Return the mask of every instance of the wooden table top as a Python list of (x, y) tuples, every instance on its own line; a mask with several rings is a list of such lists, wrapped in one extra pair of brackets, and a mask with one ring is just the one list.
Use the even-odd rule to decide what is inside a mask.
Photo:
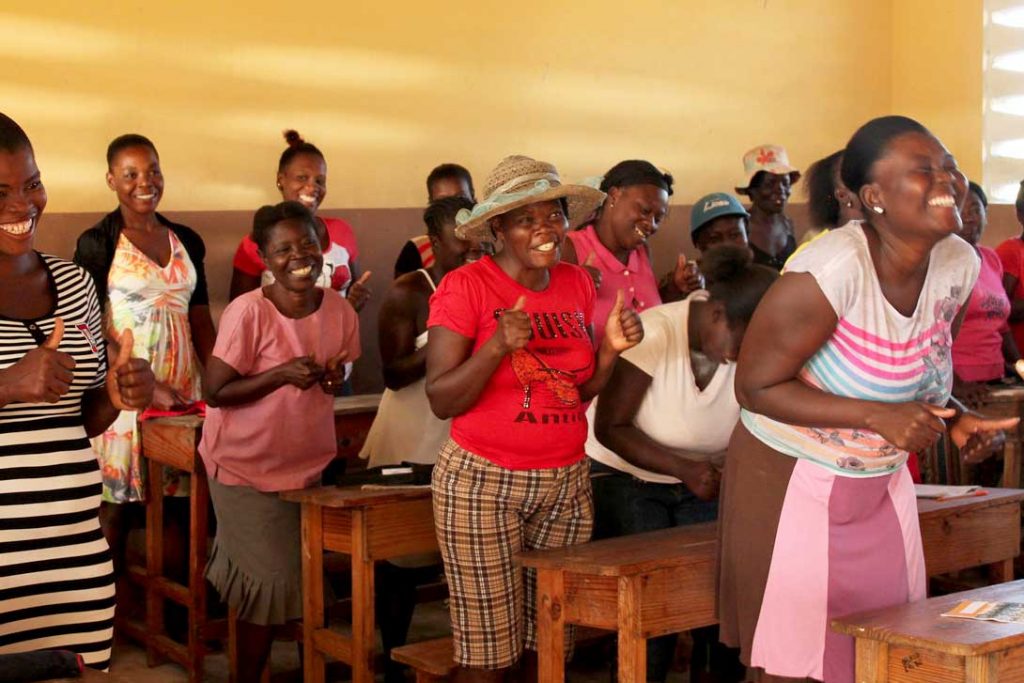
[(379, 406), (382, 394), (379, 393), (375, 394), (365, 394), (349, 396), (336, 397), (334, 400), (334, 415), (342, 415), (375, 412)]
[(859, 638), (867, 638), (899, 646), (920, 647), (963, 656), (981, 655), (1017, 647), (1024, 646), (1024, 624), (1009, 624), (960, 618), (943, 617), (939, 616), (964, 600), (1024, 602), (1024, 580), (1006, 583), (929, 599), (914, 603), (856, 614), (831, 621), (833, 630)]
[(167, 426), (180, 427), (194, 429), (200, 429), (204, 422), (204, 417), (193, 414), (153, 418), (141, 421), (142, 428), (149, 426)]
[(326, 486), (313, 488), (279, 492), (280, 497), (288, 501), (302, 503), (311, 503), (330, 508), (354, 508), (388, 504), (398, 502), (426, 499), (431, 497), (430, 487), (417, 487), (399, 486), (364, 489), (360, 486)]
[(933, 517), (948, 515), (951, 511), (960, 512), (971, 511), (1008, 503), (1024, 501), (1024, 490), (1018, 489), (985, 488), (986, 495), (980, 496), (957, 498), (947, 500), (917, 499), (919, 518), (925, 520)]
[[(717, 523), (686, 526), (603, 540), (557, 549), (538, 551), (529, 551), (518, 554), (516, 559), (524, 566), (541, 569), (552, 568), (603, 576), (626, 576), (714, 559), (717, 552)], [(670, 548), (672, 552), (666, 553), (666, 548)]]
[(992, 387), (987, 402), (1007, 402), (1024, 400), (1024, 384), (1013, 384), (1009, 385)]

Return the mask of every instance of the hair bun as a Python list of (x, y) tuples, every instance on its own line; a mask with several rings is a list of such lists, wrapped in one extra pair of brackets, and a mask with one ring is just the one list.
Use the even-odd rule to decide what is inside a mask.
[(289, 147), (298, 147), (306, 143), (297, 130), (292, 129), (283, 131), (283, 135)]
[(753, 265), (753, 254), (749, 248), (731, 244), (723, 244), (712, 247), (703, 253), (701, 260), (701, 269), (709, 281), (728, 281), (734, 279)]

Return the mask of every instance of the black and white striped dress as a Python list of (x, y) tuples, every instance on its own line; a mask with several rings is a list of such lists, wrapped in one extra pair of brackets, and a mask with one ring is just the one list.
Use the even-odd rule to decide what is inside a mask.
[(100, 309), (91, 278), (78, 265), (49, 255), (42, 255), (55, 289), (56, 310), (32, 322), (0, 317), (0, 369), (10, 367), (29, 351), (41, 344), (52, 330), (57, 315), (65, 321), (65, 331), (59, 350), (75, 357), (76, 365), (70, 391), (56, 404), (11, 403), (0, 408), (0, 654), (46, 649), (67, 649), (80, 653), (88, 665), (105, 670), (109, 665), (115, 597), (110, 553), (97, 519), (102, 486), (99, 468), (83, 426), (81, 401), (84, 390), (102, 386), (107, 368)]

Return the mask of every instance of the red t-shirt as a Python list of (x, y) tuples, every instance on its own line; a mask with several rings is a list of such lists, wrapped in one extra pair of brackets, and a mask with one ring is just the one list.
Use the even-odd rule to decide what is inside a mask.
[[(1024, 240), (1020, 237), (1013, 237), (1002, 242), (996, 249), (1005, 274), (1013, 275), (1017, 280), (1015, 291), (1011, 293), (1011, 299), (1024, 299)], [(1018, 349), (1024, 352), (1024, 322), (1011, 323), (1012, 333)]]
[(473, 340), (474, 353), (495, 333), (500, 312), (513, 306), (520, 295), (526, 296), (525, 310), (532, 319), (533, 336), (526, 347), (505, 356), (489, 380), (475, 405), (452, 421), (451, 438), (463, 448), (481, 456), (502, 467), (515, 470), (557, 468), (582, 460), (587, 433), (585, 411), (577, 388), (593, 374), (595, 356), (589, 333), (596, 293), (590, 276), (579, 266), (561, 263), (551, 269), (548, 287), (537, 293), (512, 280), (489, 256), (448, 273), (431, 299), (428, 327), (442, 326)]
[[(331, 244), (324, 252), (324, 269), (334, 268), (330, 274), (331, 288), (344, 293), (352, 281), (351, 263), (358, 258), (358, 250), (353, 230), (347, 222), (340, 218), (316, 217), (325, 224)], [(260, 276), (266, 269), (258, 253), (258, 248), (250, 233), (243, 238), (236, 251), (233, 261), (233, 267), (242, 272), (255, 277)]]

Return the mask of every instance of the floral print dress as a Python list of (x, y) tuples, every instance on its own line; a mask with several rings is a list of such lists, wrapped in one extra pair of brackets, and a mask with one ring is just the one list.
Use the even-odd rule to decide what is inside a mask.
[[(197, 272), (183, 245), (172, 231), (167, 230), (172, 254), (166, 266), (161, 267), (138, 248), (123, 233), (119, 236), (108, 277), (108, 295), (106, 325), (110, 337), (117, 338), (124, 329), (131, 328), (134, 335), (134, 356), (149, 360), (157, 381), (165, 383), (192, 402), (201, 398), (200, 368), (192, 342), (188, 316), (190, 299), (197, 283)], [(103, 500), (116, 503), (141, 502), (145, 499), (145, 465), (141, 457), (141, 442), (137, 412), (123, 411), (106, 432), (91, 441), (100, 464), (103, 480)], [(164, 495), (188, 495), (187, 475), (171, 469), (164, 469)]]

